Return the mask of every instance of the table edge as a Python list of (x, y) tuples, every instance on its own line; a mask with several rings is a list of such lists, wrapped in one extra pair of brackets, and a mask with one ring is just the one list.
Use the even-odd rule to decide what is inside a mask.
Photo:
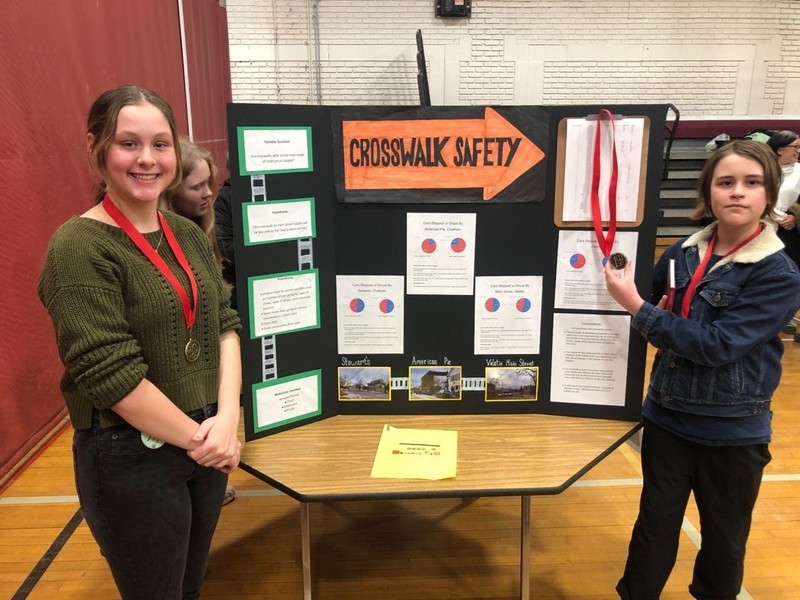
[(491, 488), (460, 490), (456, 489), (440, 490), (378, 492), (315, 493), (305, 494), (297, 491), (274, 479), (244, 462), (238, 463), (241, 469), (298, 501), (306, 503), (317, 502), (358, 501), (402, 499), (462, 498), (556, 495), (562, 493), (600, 462), (639, 431), (644, 424), (640, 421), (604, 450), (560, 485), (547, 487), (495, 489)]

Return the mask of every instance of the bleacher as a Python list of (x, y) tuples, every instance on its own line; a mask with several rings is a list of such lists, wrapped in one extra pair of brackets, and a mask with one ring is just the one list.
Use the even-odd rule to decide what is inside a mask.
[(672, 144), (665, 142), (665, 150), (666, 178), (661, 180), (656, 247), (656, 261), (664, 249), (678, 239), (687, 236), (701, 228), (701, 223), (688, 218), (695, 205), (697, 179), (710, 153), (705, 150), (706, 143), (721, 133), (726, 133), (733, 139), (741, 138), (755, 129), (762, 128), (776, 131), (785, 129), (800, 132), (800, 121), (783, 119), (736, 120), (679, 121)]
[(691, 220), (689, 216), (695, 205), (697, 179), (709, 154), (704, 147), (707, 140), (677, 139), (672, 145), (666, 179), (662, 179), (660, 191), (659, 214), (657, 236), (662, 237), (682, 237), (696, 231), (699, 226), (698, 222)]
[[(669, 157), (669, 167), (666, 173), (666, 178), (661, 180), (655, 258), (659, 258), (664, 249), (680, 238), (690, 235), (701, 227), (700, 223), (689, 217), (695, 206), (697, 180), (704, 164), (709, 155), (704, 148), (708, 140), (694, 139), (676, 139), (672, 145)], [(665, 143), (665, 154), (667, 149)]]

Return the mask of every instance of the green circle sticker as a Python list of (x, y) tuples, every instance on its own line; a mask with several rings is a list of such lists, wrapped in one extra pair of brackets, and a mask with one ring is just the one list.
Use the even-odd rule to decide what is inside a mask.
[(142, 432), (141, 437), (142, 442), (147, 448), (155, 450), (163, 446), (165, 442), (159, 439)]

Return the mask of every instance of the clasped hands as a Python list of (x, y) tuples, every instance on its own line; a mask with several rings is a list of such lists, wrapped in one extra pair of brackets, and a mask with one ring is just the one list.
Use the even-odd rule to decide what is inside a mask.
[(237, 438), (238, 422), (228, 423), (218, 415), (209, 418), (200, 423), (191, 441), (196, 445), (187, 451), (189, 457), (202, 466), (215, 468), (225, 473), (230, 473), (236, 469), (239, 463), (242, 443)]

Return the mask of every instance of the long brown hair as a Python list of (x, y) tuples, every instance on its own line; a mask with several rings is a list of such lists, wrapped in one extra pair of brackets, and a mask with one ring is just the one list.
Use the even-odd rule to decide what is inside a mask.
[[(179, 135), (174, 115), (170, 105), (154, 91), (134, 85), (123, 85), (103, 92), (92, 104), (87, 117), (87, 133), (92, 135), (93, 139), (88, 156), (90, 167), (100, 180), (96, 185), (93, 196), (96, 203), (101, 202), (106, 193), (108, 176), (106, 164), (106, 153), (116, 134), (119, 112), (126, 106), (132, 105), (151, 104), (161, 111), (169, 124), (176, 156), (177, 164), (181, 165), (181, 154), (179, 144)], [(167, 187), (169, 191), (177, 188), (181, 180), (181, 169), (176, 169), (175, 175)]]

